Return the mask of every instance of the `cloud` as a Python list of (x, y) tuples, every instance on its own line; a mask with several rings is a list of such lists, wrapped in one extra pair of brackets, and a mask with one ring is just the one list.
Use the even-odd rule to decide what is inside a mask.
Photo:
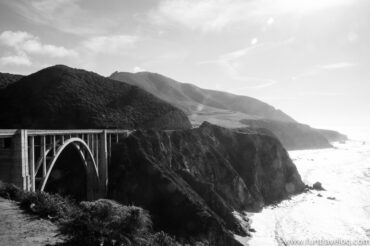
[(156, 10), (151, 12), (150, 16), (157, 24), (166, 25), (180, 25), (190, 29), (195, 29), (207, 32), (212, 31), (220, 31), (227, 27), (237, 24), (243, 23), (248, 24), (255, 20), (260, 21), (266, 25), (272, 25), (275, 20), (274, 16), (289, 14), (293, 15), (313, 12), (320, 9), (341, 5), (345, 3), (352, 3), (352, 0), (162, 0), (159, 4)]
[(275, 20), (273, 17), (270, 17), (267, 21), (266, 23), (269, 25), (270, 25), (274, 24)]
[(66, 48), (61, 46), (57, 46), (50, 44), (43, 44), (40, 39), (40, 38), (29, 33), (20, 31), (5, 31), (0, 34), (0, 45), (10, 48), (11, 55), (4, 56), (0, 58), (1, 64), (6, 65), (19, 65), (28, 66), (32, 65), (30, 56), (41, 56), (51, 58), (74, 58), (78, 56), (77, 52), (71, 49)]
[(251, 41), (251, 45), (254, 45), (258, 43), (258, 38), (253, 38)]
[(18, 32), (9, 31), (5, 31), (0, 34), (0, 44), (13, 48), (16, 53), (19, 54), (40, 55), (54, 58), (55, 57), (77, 57), (77, 52), (73, 50), (65, 48), (61, 46), (57, 46), (49, 44), (43, 44), (39, 38), (33, 35), (26, 32), (16, 31)]
[(127, 50), (127, 48), (132, 48), (136, 44), (139, 39), (137, 36), (127, 35), (114, 35), (110, 36), (100, 36), (91, 38), (83, 42), (83, 46), (93, 52), (98, 53), (105, 53), (112, 54), (119, 53), (123, 51)]
[(251, 82), (255, 84), (253, 85), (249, 85), (231, 89), (230, 92), (236, 92), (234, 93), (251, 89), (261, 89), (269, 87), (276, 84), (277, 82), (277, 81), (272, 79), (258, 78), (249, 77), (244, 79), (245, 82)]
[(321, 66), (319, 67), (322, 69), (337, 69), (348, 68), (356, 66), (356, 64), (348, 62), (341, 62), (337, 63), (329, 64)]
[(269, 50), (279, 48), (283, 46), (292, 44), (296, 40), (292, 36), (291, 38), (277, 42), (262, 43), (258, 43), (258, 38), (253, 38), (257, 41), (254, 43), (252, 39), (251, 45), (245, 48), (230, 52), (222, 55), (218, 58), (214, 60), (205, 61), (198, 63), (199, 65), (210, 64), (216, 64), (226, 71), (226, 72), (232, 80), (247, 82), (247, 85), (239, 88), (233, 89), (233, 91), (239, 90), (254, 89), (259, 89), (269, 87), (277, 83), (277, 81), (273, 79), (269, 78), (264, 78), (252, 76), (242, 73), (244, 72), (242, 59), (253, 54), (251, 53), (265, 52)]
[(101, 34), (106, 32), (109, 27), (116, 25), (114, 20), (106, 18), (105, 19), (94, 16), (86, 10), (81, 8), (79, 5), (80, 0), (18, 0), (16, 1), (4, 1), (4, 5), (5, 3), (19, 15), (31, 22), (51, 27), (67, 33), (71, 33), (79, 35), (92, 34)]
[(0, 64), (5, 65), (15, 65), (28, 66), (32, 65), (32, 64), (28, 56), (26, 55), (13, 55), (15, 56), (10, 56), (0, 57)]
[(133, 68), (133, 72), (135, 73), (147, 71), (145, 69), (137, 66)]

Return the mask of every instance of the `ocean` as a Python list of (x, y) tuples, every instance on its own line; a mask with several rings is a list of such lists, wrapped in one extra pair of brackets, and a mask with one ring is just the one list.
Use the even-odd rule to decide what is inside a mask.
[(311, 185), (317, 181), (321, 182), (326, 191), (311, 191), (295, 196), (276, 205), (266, 207), (261, 213), (248, 213), (251, 223), (251, 227), (256, 230), (251, 239), (237, 237), (245, 245), (257, 246), (292, 245), (370, 245), (370, 142), (351, 140), (344, 144), (336, 143), (335, 148), (316, 150), (290, 151), (289, 154), (296, 165), (303, 180), (306, 184)]

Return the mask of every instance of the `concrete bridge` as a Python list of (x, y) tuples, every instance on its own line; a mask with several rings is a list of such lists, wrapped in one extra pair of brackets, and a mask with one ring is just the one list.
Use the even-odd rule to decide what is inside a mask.
[[(45, 191), (54, 189), (58, 189), (58, 180), (63, 180), (64, 186), (70, 184), (69, 190), (81, 189), (81, 184), (84, 183), (82, 189), (85, 194), (84, 199), (91, 200), (105, 196), (107, 191), (108, 179), (108, 167), (111, 160), (112, 146), (114, 143), (118, 143), (120, 138), (130, 134), (131, 130), (29, 130), (22, 129), (18, 130), (0, 130), (0, 180), (14, 184), (28, 191)], [(78, 160), (73, 162), (67, 159), (62, 162), (63, 157), (69, 152), (73, 152), (74, 156), (79, 156)], [(74, 176), (82, 178), (70, 178)], [(79, 172), (74, 174), (70, 172)]]

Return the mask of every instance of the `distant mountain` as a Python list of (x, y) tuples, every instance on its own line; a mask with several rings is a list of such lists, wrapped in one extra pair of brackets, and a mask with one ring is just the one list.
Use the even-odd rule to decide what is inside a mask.
[(285, 122), (270, 120), (269, 119), (257, 120), (244, 119), (240, 121), (247, 126), (254, 128), (263, 128), (267, 129), (275, 136), (276, 136), (287, 149), (305, 149), (324, 148), (328, 148), (333, 146), (328, 142), (335, 139), (328, 139), (316, 129), (304, 124), (289, 122)]
[(57, 128), (61, 129), (70, 128), (115, 128), (130, 129), (134, 128), (177, 129), (186, 129), (192, 127), (184, 112), (138, 87), (108, 79), (97, 74), (83, 70), (70, 68), (62, 65), (47, 68), (28, 76), (22, 78), (18, 76), (2, 75), (3, 80), (2, 84), (8, 84), (5, 89), (0, 90), (0, 128)]
[(138, 86), (185, 111), (189, 116), (190, 120), (195, 124), (200, 124), (210, 118), (223, 122), (225, 126), (235, 126), (242, 126), (237, 121), (229, 119), (236, 119), (253, 118), (251, 119), (265, 118), (283, 121), (296, 122), (292, 118), (283, 112), (257, 99), (245, 96), (241, 96), (219, 91), (203, 89), (191, 84), (178, 82), (174, 80), (159, 74), (147, 72), (134, 73), (120, 72), (115, 72), (108, 78), (121, 81)]
[(5, 88), (9, 85), (19, 80), (24, 76), (20, 75), (6, 73), (0, 73), (0, 90)]
[(314, 129), (317, 131), (331, 142), (338, 141), (343, 142), (348, 140), (348, 138), (347, 136), (336, 131), (331, 130), (319, 129)]
[(203, 121), (207, 121), (217, 125), (233, 128), (242, 128), (247, 126), (255, 128), (265, 128), (279, 139), (287, 149), (323, 148), (330, 147), (329, 141), (339, 141), (341, 134), (333, 131), (326, 132), (322, 130), (315, 129), (297, 122), (290, 116), (268, 104), (254, 98), (218, 91), (203, 89), (191, 84), (181, 83), (174, 80), (158, 74), (147, 72), (134, 73), (120, 72), (115, 72), (109, 78), (121, 81), (138, 86), (166, 101), (182, 109), (187, 113), (190, 120), (194, 126), (200, 125)]

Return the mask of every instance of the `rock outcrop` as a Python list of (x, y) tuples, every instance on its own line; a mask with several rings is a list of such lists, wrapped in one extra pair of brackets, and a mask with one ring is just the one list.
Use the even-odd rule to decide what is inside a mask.
[(5, 89), (0, 90), (0, 128), (29, 128), (60, 129), (79, 128), (83, 129), (90, 128), (155, 129), (189, 129), (191, 125), (186, 115), (179, 109), (143, 90), (135, 86), (108, 79), (97, 74), (83, 70), (70, 68), (62, 65), (47, 68), (28, 76), (21, 78), (16, 82), (8, 83)]
[(245, 132), (223, 128), (205, 122), (198, 128), (189, 130), (167, 131), (136, 131), (126, 138), (121, 139), (121, 143), (114, 146), (112, 163), (109, 168), (109, 197), (126, 204), (135, 204), (143, 207), (151, 212), (156, 229), (165, 231), (175, 235), (179, 238), (199, 240), (208, 239), (212, 245), (240, 245), (234, 238), (232, 234), (247, 235), (247, 231), (241, 227), (239, 223), (232, 214), (233, 211), (260, 210), (264, 205), (273, 203), (302, 191), (305, 187), (295, 166), (290, 159), (285, 149), (275, 137), (259, 133), (252, 130)]

